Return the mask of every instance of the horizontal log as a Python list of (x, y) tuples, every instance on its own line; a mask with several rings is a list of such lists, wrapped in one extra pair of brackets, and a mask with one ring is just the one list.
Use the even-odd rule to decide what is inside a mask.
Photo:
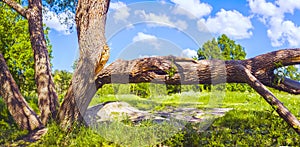
[(287, 50), (281, 50), (261, 55), (245, 60), (232, 60), (228, 61), (216, 60), (202, 60), (198, 61), (188, 58), (184, 58), (171, 56), (157, 57), (141, 58), (128, 61), (124, 60), (118, 60), (114, 62), (97, 74), (96, 80), (96, 84), (98, 88), (102, 87), (104, 84), (115, 83), (136, 83), (147, 82), (163, 84), (172, 84), (176, 85), (187, 84), (205, 84), (234, 83), (248, 83), (240, 74), (236, 67), (242, 65), (248, 70), (260, 81), (267, 86), (294, 94), (300, 94), (299, 82), (288, 79), (278, 84), (274, 82), (275, 80), (274, 70), (277, 68), (279, 63), (284, 66), (291, 65), (300, 64), (300, 49), (289, 49)]

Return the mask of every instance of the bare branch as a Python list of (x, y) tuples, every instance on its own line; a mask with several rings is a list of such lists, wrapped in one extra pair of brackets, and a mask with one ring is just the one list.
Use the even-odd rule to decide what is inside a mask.
[[(155, 83), (178, 84), (211, 84), (212, 78), (222, 77), (226, 76), (226, 83), (246, 83), (245, 79), (241, 78), (240, 75), (235, 68), (236, 65), (242, 65), (248, 69), (253, 75), (265, 85), (273, 88), (295, 94), (300, 94), (300, 84), (299, 82), (287, 79), (278, 84), (275, 81), (274, 69), (276, 69), (275, 63), (280, 62), (285, 65), (294, 65), (300, 63), (300, 49), (290, 49), (288, 50), (281, 50), (258, 56), (254, 58), (239, 61), (203, 60), (197, 61), (187, 58), (180, 58), (171, 56), (163, 57), (156, 57), (132, 60), (130, 61), (119, 60), (113, 63), (99, 73), (96, 82), (97, 86), (100, 87), (105, 84), (114, 83), (131, 83), (150, 82)], [(211, 72), (211, 68), (216, 67), (220, 67), (222, 63), (226, 65), (226, 71), (225, 73), (217, 69)], [(171, 78), (168, 72), (172, 68), (176, 69)], [(219, 80), (214, 80), (215, 82)]]
[(272, 92), (267, 89), (256, 77), (252, 75), (250, 71), (245, 68), (244, 66), (240, 65), (239, 68), (241, 75), (246, 79), (248, 84), (260, 94), (276, 111), (280, 116), (300, 135), (300, 123), (298, 119), (283, 105), (283, 103), (278, 100), (272, 93)]
[(27, 19), (26, 12), (27, 9), (26, 9), (20, 5), (20, 4), (13, 0), (1, 0), (16, 11), (21, 15)]

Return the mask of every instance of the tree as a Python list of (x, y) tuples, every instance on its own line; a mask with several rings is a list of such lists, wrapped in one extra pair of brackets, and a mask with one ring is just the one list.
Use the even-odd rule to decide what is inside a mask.
[[(2, 53), (9, 69), (12, 75), (16, 82), (19, 86), (21, 92), (24, 96), (28, 96), (35, 93), (36, 89), (35, 85), (34, 72), (34, 65), (33, 52), (30, 44), (28, 30), (28, 23), (26, 19), (25, 19), (17, 13), (11, 10), (11, 8), (6, 5), (3, 5), (3, 3), (0, 3), (0, 14), (1, 12), (0, 21), (0, 50)], [(46, 29), (45, 32), (47, 44), (51, 59), (51, 47), (49, 44), (49, 40), (47, 36), (48, 32), (48, 29)]]
[[(109, 48), (106, 44), (104, 31), (107, 11), (109, 6), (109, 0), (79, 0), (76, 11), (76, 22), (80, 53), (80, 56), (69, 88), (59, 111), (57, 118), (63, 128), (67, 128), (74, 123), (81, 122), (90, 101), (96, 92), (96, 90), (106, 84), (111, 83), (111, 78), (112, 74), (118, 79), (114, 82), (127, 83), (126, 74), (130, 74), (129, 82), (133, 83), (150, 82), (172, 84), (176, 85), (181, 84), (192, 84), (196, 82), (203, 84), (212, 84), (212, 80), (216, 83), (223, 82), (222, 77), (228, 77), (226, 82), (231, 83), (247, 83), (259, 93), (277, 112), (292, 128), (300, 134), (300, 123), (295, 116), (288, 111), (283, 105), (264, 85), (272, 87), (281, 90), (296, 94), (300, 94), (300, 84), (290, 79), (286, 79), (280, 83), (274, 85), (274, 73), (272, 71), (276, 68), (274, 63), (282, 63), (283, 66), (298, 64), (300, 63), (300, 49), (282, 50), (259, 56), (251, 59), (238, 61), (205, 60), (197, 61), (190, 59), (170, 57), (156, 57), (124, 61), (119, 60), (102, 70), (109, 57)], [(28, 20), (31, 44), (34, 52), (36, 81), (40, 108), (42, 112), (41, 121), (36, 115), (28, 106), (24, 100), (8, 69), (2, 56), (0, 56), (0, 84), (5, 86), (0, 87), (0, 93), (4, 98), (7, 105), (18, 125), (25, 129), (31, 130), (45, 126), (41, 122), (46, 123), (51, 115), (54, 119), (58, 104), (51, 73), (51, 69), (49, 61), (49, 56), (46, 45), (42, 23), (42, 4), (41, 0), (29, 0), (27, 9), (12, 0), (2, 0)], [(219, 65), (225, 65), (226, 72), (220, 71)], [(174, 69), (174, 62), (181, 67)], [(150, 80), (155, 78), (155, 82)], [(269, 59), (267, 63), (265, 59)], [(134, 67), (131, 69), (127, 68)]]
[(197, 53), (198, 55), (198, 60), (211, 59), (231, 60), (242, 60), (246, 58), (246, 53), (244, 49), (241, 45), (235, 43), (235, 41), (229, 38), (224, 34), (221, 35), (221, 36), (217, 38), (217, 40), (214, 38), (210, 41), (205, 42), (201, 48), (199, 48)]
[[(214, 38), (210, 41), (205, 42), (201, 48), (200, 47), (197, 53), (198, 55), (198, 60), (211, 59), (231, 60), (242, 60), (246, 58), (246, 53), (244, 49), (240, 44), (236, 44), (234, 40), (232, 40), (224, 34), (223, 34), (217, 38), (217, 40)], [(247, 91), (245, 90), (250, 88), (248, 86), (244, 84), (239, 84), (233, 83), (231, 84), (226, 84), (226, 89), (232, 91)], [(210, 85), (204, 85), (204, 89), (206, 89), (206, 90), (211, 88)]]
[(11, 0), (3, 0), (4, 4), (5, 3), (17, 12), (22, 16), (28, 20), (28, 26), (30, 37), (31, 46), (34, 54), (35, 80), (37, 87), (38, 99), (38, 103), (41, 114), (41, 118), (44, 125), (52, 118), (55, 118), (56, 114), (57, 114), (58, 104), (57, 94), (56, 94), (52, 76), (51, 71), (50, 59), (46, 41), (42, 19), (42, 0), (28, 0), (28, 7), (24, 8), (22, 5), (15, 1)]

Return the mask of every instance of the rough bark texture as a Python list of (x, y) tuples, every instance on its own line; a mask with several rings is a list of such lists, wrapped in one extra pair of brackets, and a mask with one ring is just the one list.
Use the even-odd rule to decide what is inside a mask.
[(46, 42), (44, 35), (43, 25), (42, 18), (42, 4), (41, 0), (29, 0), (28, 2), (29, 6), (26, 15), (26, 19), (27, 17), (29, 25), (30, 39), (31, 43), (34, 54), (35, 68), (35, 80), (37, 85), (38, 99), (38, 103), (41, 114), (41, 119), (44, 125), (52, 118), (56, 117), (59, 105), (57, 96), (53, 80), (51, 73), (51, 69), (48, 52)]
[(9, 111), (13, 117), (15, 121), (21, 129), (32, 130), (39, 129), (44, 127), (42, 123), (35, 112), (31, 109), (21, 94), (18, 87), (9, 71), (4, 58), (3, 57), (1, 53), (0, 54), (0, 94), (3, 98), (7, 106)]
[[(247, 83), (259, 93), (277, 112), (285, 121), (299, 133), (300, 133), (300, 124), (296, 117), (287, 110), (283, 105), (264, 85), (268, 86), (294, 94), (300, 94), (300, 83), (286, 78), (284, 81), (278, 84), (275, 81), (274, 69), (279, 68), (275, 65), (280, 62), (283, 66), (300, 64), (300, 49), (290, 49), (288, 50), (281, 50), (265, 54), (249, 59), (236, 61), (206, 60), (197, 61), (186, 58), (180, 58), (171, 56), (163, 57), (157, 57), (138, 59), (129, 61), (119, 60), (113, 63), (99, 73), (96, 80), (97, 88), (101, 88), (104, 84), (113, 83), (134, 83), (147, 82), (178, 85), (181, 84), (216, 84), (225, 82), (230, 83)], [(226, 81), (224, 81), (224, 77), (226, 77)], [(172, 73), (169, 71), (175, 71)]]
[(72, 79), (72, 83), (68, 90), (59, 112), (58, 118), (62, 126), (69, 126), (73, 123), (77, 121), (81, 121), (84, 115), (90, 101), (96, 92), (97, 91), (95, 83), (95, 71), (100, 71), (104, 66), (108, 59), (109, 55), (109, 49), (106, 43), (105, 34), (105, 28), (106, 16), (108, 9), (109, 4), (110, 0), (79, 0), (76, 12), (76, 21), (78, 37), (80, 53), (80, 55), (77, 66)]
[(20, 4), (13, 0), (3, 0), (3, 2), (10, 6), (12, 8), (16, 11), (21, 15), (26, 18), (26, 12), (27, 10), (23, 8)]

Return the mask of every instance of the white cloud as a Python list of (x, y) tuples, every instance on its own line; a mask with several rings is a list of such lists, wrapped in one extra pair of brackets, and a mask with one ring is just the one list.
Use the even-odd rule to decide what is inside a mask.
[(284, 21), (281, 19), (272, 18), (270, 22), (271, 24), (271, 28), (268, 29), (267, 32), (268, 37), (271, 39), (271, 44), (272, 46), (277, 47), (284, 45), (285, 41), (286, 42), (292, 47), (295, 47), (300, 45), (300, 27), (296, 26), (292, 21)]
[(157, 39), (157, 37), (153, 35), (142, 33), (144, 32), (139, 32), (135, 37), (134, 36), (132, 41), (134, 42), (143, 41), (156, 41)]
[(277, 7), (273, 4), (269, 2), (267, 2), (264, 0), (249, 0), (249, 5), (252, 12), (258, 14), (266, 16), (272, 16), (277, 15), (279, 14), (277, 10)]
[(160, 48), (160, 44), (158, 39), (155, 35), (147, 34), (146, 34), (142, 32), (138, 32), (136, 36), (133, 37), (132, 41), (133, 43), (142, 42), (146, 45), (147, 44), (153, 46), (153, 48), (159, 50)]
[(113, 3), (114, 2), (110, 3), (110, 9), (115, 10), (114, 15), (113, 13), (113, 18), (114, 18), (116, 22), (121, 21), (122, 21), (126, 22), (128, 17), (130, 16), (130, 12), (129, 14), (130, 9), (125, 3), (121, 2), (117, 2)]
[(222, 9), (218, 12), (217, 12), (215, 17), (209, 17), (206, 21), (205, 19), (201, 19), (197, 22), (199, 31), (203, 31), (203, 23), (211, 33), (221, 34), (225, 34), (236, 39), (241, 39), (248, 38), (252, 36), (252, 32), (251, 30), (253, 27), (249, 17), (244, 16), (236, 10), (228, 11)]
[(275, 47), (283, 46), (285, 43), (289, 43), (287, 44), (292, 47), (299, 46), (300, 44), (300, 27), (298, 26), (293, 22), (289, 20), (285, 20), (285, 14), (289, 13), (293, 14), (296, 9), (300, 9), (300, 0), (277, 0), (274, 2), (267, 2), (264, 0), (248, 0), (250, 8), (253, 14), (256, 14), (263, 23), (268, 27), (267, 34), (271, 41), (271, 45)]
[(74, 17), (75, 19), (75, 14), (69, 11), (64, 12), (59, 14), (57, 14), (54, 12), (53, 12), (46, 8), (44, 8), (43, 13), (43, 21), (46, 25), (48, 27), (57, 31), (64, 33), (65, 35), (70, 34), (70, 29), (69, 31), (70, 26), (75, 24)]
[(279, 6), (281, 11), (284, 13), (288, 12), (289, 13), (293, 14), (295, 9), (300, 9), (300, 0), (277, 0), (275, 3)]
[(209, 4), (205, 3), (201, 3), (201, 1), (199, 0), (172, 0), (170, 1), (176, 4), (176, 6), (174, 12), (175, 14), (179, 14), (188, 16), (190, 18), (200, 18), (202, 17), (210, 14), (212, 10), (212, 8)]
[(191, 57), (189, 58), (197, 56), (197, 51), (187, 48), (188, 49), (183, 50), (181, 54), (182, 56), (187, 57)]
[(144, 20), (152, 23), (151, 26), (165, 26), (175, 28), (179, 28), (177, 29), (183, 30), (187, 29), (188, 25), (185, 21), (180, 20), (174, 21), (176, 22), (171, 21), (170, 17), (166, 15), (163, 14), (157, 15), (153, 13), (147, 13), (143, 10), (136, 10), (135, 13), (135, 15), (137, 15), (143, 19)]

